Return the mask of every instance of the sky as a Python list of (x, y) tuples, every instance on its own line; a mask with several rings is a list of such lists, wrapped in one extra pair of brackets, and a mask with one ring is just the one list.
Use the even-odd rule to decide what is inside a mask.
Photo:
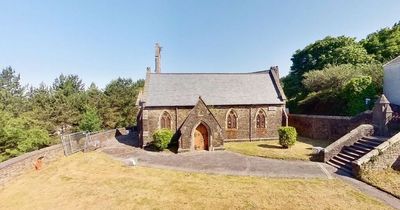
[(345, 35), (362, 39), (371, 33), (400, 21), (400, 0), (285, 0), (161, 0), (157, 1), (147, 0), (136, 1), (132, 0), (64, 0), (51, 1), (41, 0), (0, 0), (0, 69), (11, 66), (21, 77), (23, 83), (37, 86), (42, 82), (49, 85), (61, 74), (77, 74), (88, 87), (93, 82), (103, 89), (113, 79), (120, 77), (136, 80), (144, 78), (147, 65), (154, 69), (154, 43), (159, 42), (162, 47), (162, 72), (249, 72), (267, 69), (271, 66), (279, 66), (282, 75), (286, 75), (290, 70), (291, 62), (290, 58), (296, 50), (324, 37)]

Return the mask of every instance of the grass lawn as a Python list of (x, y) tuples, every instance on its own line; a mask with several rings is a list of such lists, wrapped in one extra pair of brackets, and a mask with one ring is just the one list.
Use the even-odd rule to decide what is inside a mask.
[(370, 184), (378, 187), (379, 188), (383, 189), (395, 195), (400, 198), (400, 172), (389, 168), (390, 169), (379, 171), (366, 171), (362, 173), (362, 175), (361, 179)]
[(65, 157), (44, 167), (41, 171), (30, 171), (5, 185), (0, 191), (0, 209), (139, 209), (257, 209), (390, 209), (390, 208), (339, 180), (317, 179), (286, 179), (217, 175), (182, 172), (141, 167), (127, 167), (99, 152), (94, 152), (85, 154), (79, 153), (69, 157)]
[(246, 155), (262, 157), (277, 159), (302, 160), (309, 160), (313, 157), (312, 152), (312, 147), (325, 147), (332, 143), (331, 141), (323, 140), (316, 140), (307, 138), (299, 137), (295, 145), (288, 149), (284, 149), (280, 144), (279, 146), (279, 140), (253, 141), (255, 142), (234, 142), (224, 143), (224, 147), (228, 150)]

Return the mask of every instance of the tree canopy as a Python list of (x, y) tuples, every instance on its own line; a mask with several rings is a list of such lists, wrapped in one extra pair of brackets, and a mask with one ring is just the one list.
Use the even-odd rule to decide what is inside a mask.
[(384, 28), (367, 36), (366, 39), (362, 40), (361, 43), (367, 51), (367, 52), (373, 56), (373, 58), (383, 63), (387, 62), (396, 57), (400, 55), (400, 21), (392, 26), (394, 27), (388, 28)]
[(366, 105), (364, 100), (367, 98), (374, 99), (377, 93), (382, 92), (383, 69), (381, 65), (377, 64), (363, 64), (357, 65), (346, 64), (338, 66), (330, 66), (323, 69), (324, 70), (311, 71), (305, 74), (303, 82), (305, 89), (309, 92), (303, 99), (298, 102), (297, 111), (301, 113), (326, 114), (329, 115), (354, 115), (365, 110), (373, 105), (373, 103)]
[[(377, 97), (370, 94), (374, 93), (377, 95), (383, 93), (383, 73), (382, 64), (400, 55), (400, 22), (389, 28), (384, 28), (376, 32), (370, 34), (364, 39), (359, 42), (354, 38), (344, 36), (332, 37), (328, 36), (321, 40), (318, 40), (295, 52), (292, 57), (292, 65), (289, 73), (286, 77), (282, 78), (283, 89), (288, 99), (287, 105), (291, 111), (295, 113), (314, 114), (352, 115), (366, 107), (361, 104), (359, 97)], [(350, 107), (350, 98), (343, 95), (345, 87), (354, 78), (353, 86), (360, 88), (364, 87), (367, 82), (366, 76), (372, 80), (367, 89), (372, 86), (374, 91), (358, 92), (352, 96), (358, 105), (354, 105), (354, 109)], [(355, 90), (348, 87), (348, 90)]]
[(318, 40), (311, 44), (307, 45), (304, 49), (296, 51), (291, 58), (292, 64), (289, 75), (283, 79), (285, 93), (290, 98), (295, 97), (304, 92), (304, 87), (302, 84), (303, 75), (309, 71), (322, 69), (330, 65), (353, 64), (371, 63), (374, 61), (372, 56), (368, 55), (366, 49), (353, 38), (344, 36), (334, 37), (328, 36), (321, 40)]
[(22, 85), (20, 81), (20, 76), (10, 67), (3, 69), (0, 76), (0, 161), (13, 157), (23, 153), (44, 147), (57, 142), (57, 134), (82, 130), (87, 131), (94, 131), (119, 127), (133, 126), (136, 122), (137, 107), (135, 105), (138, 92), (144, 85), (144, 80), (139, 80), (135, 82), (130, 79), (119, 78), (110, 82), (104, 90), (99, 89), (93, 82), (86, 90), (84, 84), (78, 75), (61, 75), (54, 80), (53, 84), (49, 86), (43, 83), (36, 87), (27, 87)]

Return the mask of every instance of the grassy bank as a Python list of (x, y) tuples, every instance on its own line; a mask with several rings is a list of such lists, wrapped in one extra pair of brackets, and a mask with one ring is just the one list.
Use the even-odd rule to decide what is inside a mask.
[(183, 209), (322, 209), (389, 209), (388, 207), (348, 185), (338, 180), (318, 179), (284, 179), (237, 176), (215, 175), (182, 172), (141, 167), (131, 167), (125, 166), (101, 153), (94, 152), (85, 154), (79, 153), (62, 159), (44, 167), (42, 171), (31, 171), (6, 184), (0, 191), (0, 209)]

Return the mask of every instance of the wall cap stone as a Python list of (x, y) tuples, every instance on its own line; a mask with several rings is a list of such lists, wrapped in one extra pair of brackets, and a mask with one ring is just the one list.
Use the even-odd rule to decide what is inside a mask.
[(62, 143), (58, 144), (43, 148), (39, 150), (32, 151), (10, 159), (0, 163), (0, 170), (26, 159), (30, 158), (33, 156), (40, 155), (44, 153), (62, 148)]
[(353, 164), (360, 166), (370, 161), (372, 157), (376, 156), (388, 149), (392, 146), (398, 143), (400, 143), (400, 132), (388, 140), (384, 142), (379, 145), (374, 149), (367, 153), (363, 156), (357, 160), (353, 161)]

